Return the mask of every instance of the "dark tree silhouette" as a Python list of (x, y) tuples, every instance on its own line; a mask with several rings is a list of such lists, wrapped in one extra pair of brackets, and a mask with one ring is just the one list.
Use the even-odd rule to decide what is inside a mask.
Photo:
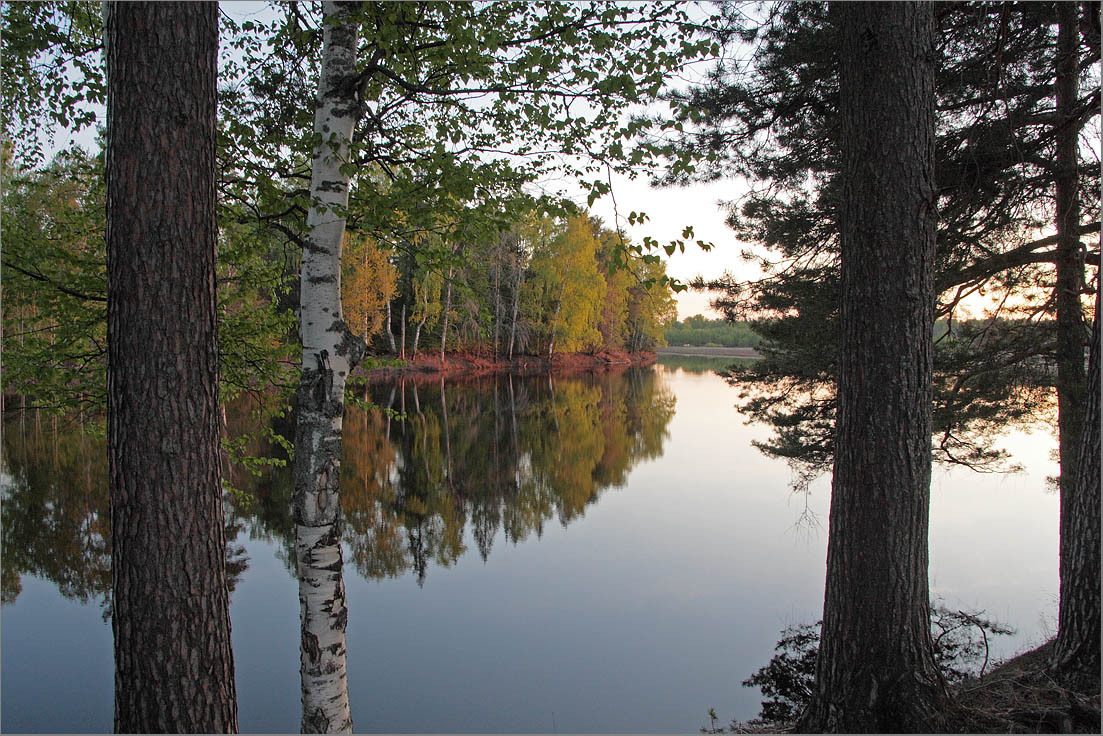
[(831, 7), (839, 27), (840, 117), (843, 163), (841, 222), (842, 273), (841, 336), (836, 440), (822, 637), (812, 700), (799, 722), (800, 730), (818, 732), (924, 732), (938, 726), (946, 690), (933, 656), (928, 607), (928, 531), (932, 412), (932, 347), (935, 239), (934, 122), (934, 18), (930, 3), (839, 3)]
[(1071, 489), (1071, 496), (1062, 488), (1062, 513), (1058, 634), (1051, 663), (1059, 680), (1071, 687), (1098, 689), (1100, 673), (1101, 566), (1100, 495), (1101, 482), (1100, 457), (1100, 392), (1101, 388), (1100, 355), (1099, 291), (1097, 286), (1095, 316), (1084, 405), (1084, 420), (1075, 483)]

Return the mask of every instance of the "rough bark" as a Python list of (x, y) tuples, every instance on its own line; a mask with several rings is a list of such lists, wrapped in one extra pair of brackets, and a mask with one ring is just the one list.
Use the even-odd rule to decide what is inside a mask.
[[(1052, 659), (1052, 666), (1059, 681), (1073, 688), (1098, 687), (1100, 674), (1101, 566), (1100, 498), (1101, 490), (1100, 443), (1100, 393), (1101, 389), (1100, 350), (1099, 293), (1097, 289), (1095, 315), (1085, 399), (1083, 431), (1072, 498), (1066, 499), (1062, 491), (1061, 579), (1058, 624), (1059, 628)], [(1064, 511), (1069, 511), (1067, 526)]]
[(840, 116), (843, 146), (843, 200), (840, 225), (842, 264), (841, 343), (836, 434), (823, 625), (812, 701), (800, 720), (799, 730), (811, 732), (923, 732), (940, 729), (947, 697), (945, 685), (934, 662), (928, 612), (927, 541), (931, 465), (933, 281), (935, 222), (933, 78), (934, 22), (930, 3), (837, 3), (832, 9), (840, 30)]
[(325, 27), (314, 131), (321, 140), (313, 152), (311, 184), (312, 205), (307, 217), (308, 232), (303, 251), (300, 279), (300, 328), (303, 345), (301, 378), (297, 391), (293, 512), (296, 530), (302, 629), (302, 732), (352, 732), (348, 695), (345, 641), (346, 616), (341, 575), (341, 548), (332, 538), (339, 537), (340, 513), (339, 479), (345, 385), (350, 372), (364, 354), (364, 342), (350, 331), (342, 318), (340, 292), (340, 266), (350, 176), (340, 169), (348, 160), (349, 144), (357, 117), (358, 102), (355, 96), (356, 52), (359, 28), (354, 16), (358, 3), (324, 3)]
[(1080, 295), (1083, 283), (1083, 251), (1079, 239), (1080, 209), (1077, 195), (1079, 126), (1071, 124), (1077, 100), (1078, 70), (1078, 11), (1075, 3), (1056, 3), (1058, 33), (1056, 55), (1056, 107), (1057, 115), (1055, 195), (1057, 235), (1055, 292), (1057, 345), (1056, 354), (1057, 371), (1060, 513), (1060, 578), (1064, 584), (1072, 572), (1067, 568), (1075, 556), (1075, 519), (1077, 466), (1084, 416), (1083, 399), (1085, 395), (1084, 346), (1084, 328)]
[(238, 726), (231, 644), (220, 468), (215, 279), (216, 222), (215, 209), (216, 73), (218, 10), (214, 3), (106, 3), (105, 12), (109, 88), (107, 149), (108, 435), (112, 547), (112, 627), (115, 645), (115, 730), (119, 732), (235, 732)]

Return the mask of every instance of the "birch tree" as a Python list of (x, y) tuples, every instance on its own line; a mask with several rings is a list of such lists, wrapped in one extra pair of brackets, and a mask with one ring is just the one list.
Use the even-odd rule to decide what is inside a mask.
[[(678, 7), (663, 3), (626, 7), (601, 4), (466, 4), (325, 2), (319, 31), (296, 5), (290, 5), (273, 60), (251, 75), (251, 94), (228, 94), (227, 149), (240, 152), (233, 164), (236, 179), (259, 189), (257, 218), (301, 244), (300, 331), (303, 346), (295, 438), (295, 488), (293, 503), (302, 613), (303, 730), (351, 730), (346, 680), (344, 630), (346, 618), (338, 540), (340, 450), (345, 383), (365, 348), (341, 318), (340, 257), (347, 217), (355, 211), (363, 231), (385, 242), (399, 242), (403, 231), (447, 228), (446, 249), (460, 240), (499, 230), (503, 222), (486, 214), (510, 208), (522, 185), (560, 166), (552, 153), (600, 155), (630, 167), (622, 142), (639, 130), (620, 116), (640, 100), (641, 90), (657, 96), (669, 71), (710, 47), (692, 40), (696, 32)], [(298, 109), (298, 91), (308, 89), (317, 37), (322, 37), (314, 119), (309, 133)], [(306, 148), (310, 150), (310, 189), (306, 195), (275, 190), (272, 175), (301, 176)], [(350, 206), (350, 176), (358, 170), (383, 171), (387, 186), (362, 185)], [(570, 106), (583, 99), (593, 114), (575, 115)], [(304, 223), (295, 221), (300, 209), (307, 211)]]
[(364, 341), (354, 335), (342, 318), (340, 276), (350, 179), (348, 166), (349, 148), (358, 108), (354, 86), (359, 25), (354, 16), (358, 3), (327, 2), (324, 6), (325, 21), (321, 73), (316, 104), (310, 192), (311, 199), (300, 273), (300, 333), (303, 345), (300, 382), (297, 392), (293, 510), (301, 615), (302, 732), (307, 733), (352, 732), (352, 723), (348, 697), (345, 631), (347, 621), (340, 542), (340, 467), (344, 392), (348, 375), (364, 354)]

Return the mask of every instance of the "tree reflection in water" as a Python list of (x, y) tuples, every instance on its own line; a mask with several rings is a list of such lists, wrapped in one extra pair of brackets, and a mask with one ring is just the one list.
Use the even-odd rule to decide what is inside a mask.
[(485, 561), (500, 530), (506, 541), (516, 544), (532, 534), (541, 535), (546, 522), (555, 517), (565, 526), (578, 517), (609, 487), (623, 486), (634, 464), (661, 454), (675, 400), (656, 371), (631, 370), (566, 378), (493, 376), (456, 384), (417, 380), (372, 388), (370, 398), (381, 407), (401, 413), (401, 422), (382, 410), (348, 409), (343, 460), (342, 503), (347, 523), (345, 537), (355, 568), (365, 577), (398, 576), (412, 570), (423, 585), (430, 561), (447, 568), (466, 552), (465, 529)]
[[(341, 475), (342, 518), (323, 547), (331, 553), (310, 573), (326, 576), (324, 597), (341, 603), (317, 607), (326, 616), (346, 616), (337, 540), (349, 551), (348, 560), (364, 578), (401, 577), (410, 571), (423, 586), (431, 563), (448, 568), (467, 551), (466, 534), (485, 561), (499, 535), (514, 545), (542, 532), (553, 517), (566, 527), (611, 487), (623, 487), (636, 463), (661, 456), (676, 402), (658, 370), (632, 369), (568, 377), (500, 375), (447, 384), (424, 376), (373, 386), (364, 392), (375, 408), (346, 407)], [(86, 602), (97, 599), (109, 616), (110, 562), (106, 460), (102, 439), (75, 426), (55, 433), (37, 431), (14, 420), (4, 433), (2, 600), (11, 604), (21, 592), (20, 575), (33, 574), (55, 583), (64, 596)], [(295, 529), (290, 513), (292, 482), (290, 467), (264, 466), (259, 475), (228, 465), (223, 477), (240, 492), (227, 496), (228, 577), (232, 589), (249, 565), (239, 534), (274, 542), (289, 573), (295, 575)], [(247, 403), (227, 407), (227, 428), (232, 437), (255, 429)], [(254, 456), (282, 456), (282, 450), (254, 438), (245, 449)], [(271, 428), (286, 437), (292, 436), (293, 418), (282, 418)]]
[[(52, 421), (48, 432), (36, 421), (34, 428), (12, 416), (4, 424), (3, 441), (2, 524), (2, 576), (2, 603), (12, 604), (22, 591), (22, 575), (31, 574), (55, 584), (63, 597), (83, 603), (98, 602), (106, 620), (110, 615), (111, 570), (110, 521), (105, 444), (102, 435), (76, 422)], [(228, 585), (232, 591), (249, 564), (243, 547), (234, 541), (243, 527), (241, 520), (226, 519)]]

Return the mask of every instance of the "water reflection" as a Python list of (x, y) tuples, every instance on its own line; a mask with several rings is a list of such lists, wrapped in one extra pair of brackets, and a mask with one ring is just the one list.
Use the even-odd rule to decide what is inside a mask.
[(348, 615), (344, 584), (339, 522), (320, 526), (296, 525), (301, 631), (300, 649), (302, 706), (301, 733), (351, 733), (353, 729), (348, 691), (346, 629)]
[(14, 602), (22, 590), (21, 576), (28, 574), (38, 576), (53, 582), (64, 597), (86, 603), (96, 599), (105, 609), (111, 584), (106, 456), (103, 443), (76, 428), (70, 431), (34, 430), (17, 421), (10, 421), (5, 428), (3, 446), (5, 471), (10, 475), (3, 482), (2, 551), (2, 602), (8, 604)]
[[(63, 597), (83, 603), (98, 602), (106, 620), (110, 615), (111, 563), (109, 499), (107, 481), (107, 463), (104, 438), (78, 423), (52, 422), (48, 432), (39, 425), (33, 430), (15, 418), (5, 423), (3, 435), (3, 468), (7, 476), (2, 481), (2, 576), (2, 602), (6, 605), (15, 602), (22, 590), (22, 575), (33, 575), (54, 583)], [(244, 526), (240, 519), (227, 518), (225, 531), (227, 542), (227, 581), (231, 593), (249, 565), (244, 547), (236, 541)]]
[(372, 390), (373, 401), (406, 417), (396, 423), (387, 412), (353, 410), (347, 422), (344, 467), (348, 469), (342, 493), (349, 532), (346, 536), (356, 568), (364, 576), (395, 575), (411, 569), (423, 583), (430, 561), (447, 568), (465, 552), (464, 526), (485, 561), (500, 529), (507, 542), (518, 543), (533, 533), (540, 536), (546, 522), (555, 517), (564, 525), (581, 516), (606, 488), (623, 485), (633, 464), (660, 454), (675, 401), (655, 373), (634, 371), (566, 379), (500, 376), (457, 385), (411, 381)]
[[(565, 525), (582, 516), (607, 488), (623, 486), (631, 469), (640, 461), (661, 456), (675, 402), (660, 373), (648, 370), (630, 370), (565, 378), (496, 376), (454, 383), (422, 376), (370, 387), (363, 397), (375, 408), (348, 405), (345, 416), (341, 482), (343, 540), (349, 552), (348, 562), (365, 578), (397, 577), (412, 571), (422, 585), (431, 566), (450, 567), (472, 544), (486, 560), (499, 533), (512, 544), (540, 534), (552, 518)], [(289, 572), (293, 570), (293, 527), (288, 513), (291, 481), (288, 468), (273, 468), (254, 479), (234, 477), (235, 482), (246, 481), (251, 502), (236, 505), (233, 511), (255, 536), (281, 540)]]
[[(227, 465), (223, 476), (237, 491), (227, 496), (228, 577), (232, 590), (248, 567), (243, 538), (267, 540), (291, 576), (298, 578), (304, 624), (299, 649), (304, 672), (317, 671), (321, 680), (303, 679), (303, 724), (315, 723), (316, 702), (341, 698), (348, 714), (345, 641), (327, 638), (332, 631), (343, 631), (348, 612), (341, 572), (343, 559), (366, 579), (411, 576), (424, 586), (431, 568), (453, 566), (471, 547), (486, 561), (498, 539), (514, 544), (541, 533), (552, 519), (565, 526), (582, 517), (607, 489), (625, 485), (633, 466), (661, 456), (676, 402), (661, 372), (644, 369), (566, 378), (498, 376), (450, 384), (424, 377), (371, 387), (363, 396), (374, 408), (346, 407), (341, 478), (342, 518), (332, 527), (296, 530), (291, 514), (292, 475), (290, 466), (264, 468), (259, 475)], [(4, 434), (3, 523), (3, 602), (12, 604), (21, 592), (21, 575), (31, 574), (53, 582), (64, 597), (101, 604), (105, 618), (110, 612), (110, 546), (106, 459), (103, 439), (74, 426), (54, 432), (20, 431), (17, 419)], [(279, 457), (283, 451), (259, 440), (248, 404), (227, 406), (226, 419), (231, 436), (253, 431), (249, 454)], [(271, 429), (286, 437), (293, 433), (293, 417), (278, 420)], [(339, 730), (343, 724), (329, 722), (315, 726), (320, 730)]]

